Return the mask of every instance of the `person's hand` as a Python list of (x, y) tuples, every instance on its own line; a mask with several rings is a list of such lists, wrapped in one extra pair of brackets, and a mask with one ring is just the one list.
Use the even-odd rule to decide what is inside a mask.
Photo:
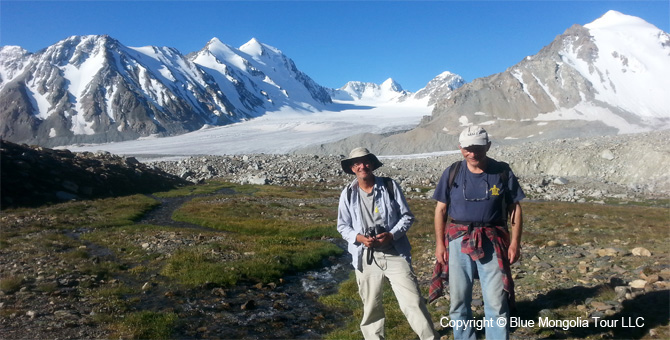
[(520, 259), (521, 255), (521, 247), (517, 245), (519, 244), (513, 243), (511, 243), (508, 249), (508, 257), (510, 264), (512, 264), (516, 262)]
[(435, 253), (437, 262), (443, 265), (445, 265), (447, 262), (447, 253), (444, 245), (439, 245), (436, 247), (436, 251)]
[(375, 241), (376, 240), (372, 237), (368, 237), (361, 234), (358, 234), (356, 238), (357, 242), (361, 243), (362, 244), (368, 248), (372, 248)]
[(387, 232), (383, 232), (383, 233), (376, 235), (374, 245), (378, 247), (383, 246), (387, 244), (393, 240), (393, 237), (391, 233)]

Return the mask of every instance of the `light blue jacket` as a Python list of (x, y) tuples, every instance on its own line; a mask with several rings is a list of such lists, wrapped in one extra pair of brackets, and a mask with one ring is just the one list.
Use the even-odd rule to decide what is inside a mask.
[[(385, 227), (393, 236), (393, 245), (396, 251), (411, 265), (411, 247), (406, 234), (415, 219), (409, 208), (401, 189), (395, 181), (393, 181), (394, 196), (395, 200), (391, 201), (387, 190), (381, 177), (375, 176), (375, 183), (373, 188), (375, 205), (379, 208)], [(337, 230), (348, 243), (348, 250), (352, 256), (352, 264), (356, 270), (362, 271), (363, 252), (366, 247), (356, 241), (357, 234), (365, 235), (360, 208), (358, 182), (356, 178), (349, 186), (345, 187), (340, 196), (339, 202)], [(347, 190), (351, 186), (351, 196), (349, 200)]]

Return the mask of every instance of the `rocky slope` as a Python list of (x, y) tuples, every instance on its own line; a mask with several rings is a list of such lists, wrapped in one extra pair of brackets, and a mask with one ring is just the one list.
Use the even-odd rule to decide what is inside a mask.
[[(198, 156), (175, 161), (154, 161), (144, 164), (131, 157), (125, 158), (102, 152), (72, 153), (68, 151), (24, 146), (2, 141), (2, 207), (19, 206), (35, 206), (49, 202), (59, 202), (74, 199), (85, 199), (165, 190), (189, 182), (201, 182), (215, 177), (241, 183), (286, 185), (291, 186), (322, 182), (332, 188), (341, 188), (354, 178), (342, 172), (340, 161), (348, 151), (334, 155), (314, 155), (304, 154), (282, 155), (261, 154), (221, 156)], [(536, 199), (569, 201), (604, 200), (610, 198), (624, 200), (646, 198), (667, 198), (670, 194), (670, 173), (661, 165), (670, 163), (670, 148), (665, 142), (670, 139), (670, 130), (660, 132), (603, 137), (567, 139), (510, 145), (493, 145), (489, 156), (509, 163), (529, 196)], [(380, 156), (384, 166), (377, 171), (378, 175), (391, 176), (403, 186), (410, 196), (430, 198), (434, 187), (446, 167), (461, 157), (459, 153), (438, 156), (408, 157)], [(375, 146), (367, 146), (374, 152)]]
[[(522, 187), (534, 198), (551, 200), (578, 201), (589, 199), (601, 200), (607, 198), (632, 199), (638, 197), (664, 198), (670, 194), (670, 173), (661, 165), (670, 163), (670, 148), (666, 142), (670, 137), (670, 130), (660, 132), (602, 137), (565, 139), (512, 145), (493, 145), (488, 156), (510, 163), (514, 172), (521, 178)], [(343, 173), (339, 165), (343, 155), (310, 155), (306, 154), (284, 155), (259, 155), (250, 155), (193, 157), (178, 161), (160, 161), (151, 163), (155, 166), (180, 177), (194, 182), (219, 177), (242, 183), (292, 185), (313, 181), (331, 183), (333, 187), (341, 187), (353, 178)], [(422, 189), (434, 187), (445, 168), (454, 161), (461, 158), (460, 154), (417, 158), (381, 157), (384, 166), (378, 170), (378, 174), (392, 176), (414, 195), (429, 197)], [(376, 152), (375, 146), (362, 144)]]
[(1, 190), (2, 208), (21, 206), (38, 206), (48, 203), (56, 203), (71, 200), (87, 199), (145, 193), (167, 190), (187, 183), (186, 181), (157, 169), (151, 168), (133, 158), (125, 158), (105, 153), (72, 153), (67, 150), (56, 150), (39, 147), (32, 147), (2, 141), (0, 148), (2, 185)]

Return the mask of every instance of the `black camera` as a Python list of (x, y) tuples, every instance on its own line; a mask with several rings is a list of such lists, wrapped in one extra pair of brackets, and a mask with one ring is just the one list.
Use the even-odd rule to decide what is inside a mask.
[[(368, 227), (365, 232), (365, 236), (368, 237), (374, 237), (387, 231), (386, 230), (382, 225), (376, 225), (372, 227)], [(367, 251), (367, 264), (370, 265), (374, 260), (375, 262), (373, 254), (374, 250), (373, 248), (368, 248)]]
[(375, 226), (367, 228), (365, 234), (366, 237), (375, 237), (375, 236), (383, 233), (387, 231), (386, 230), (382, 225), (375, 225)]

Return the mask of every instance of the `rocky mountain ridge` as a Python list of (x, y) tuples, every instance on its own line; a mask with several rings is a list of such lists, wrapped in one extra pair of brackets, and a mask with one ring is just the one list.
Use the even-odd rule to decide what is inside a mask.
[(33, 54), (15, 46), (0, 46), (0, 135), (3, 139), (46, 146), (64, 145), (82, 142), (107, 142), (125, 140), (151, 135), (168, 136), (196, 130), (206, 125), (223, 125), (252, 118), (286, 106), (301, 109), (320, 107), (331, 102), (327, 91), (298, 69), (293, 61), (277, 49), (253, 39), (238, 49), (224, 44), (214, 38), (200, 51), (185, 57), (174, 48), (150, 46), (135, 48), (125, 46), (107, 35), (70, 37)]
[[(573, 25), (535, 55), (527, 57), (503, 72), (474, 80), (435, 100), (432, 115), (426, 117), (415, 129), (390, 136), (373, 137), (378, 153), (390, 155), (441, 151), (442, 145), (454, 143), (465, 125), (483, 125), (497, 143), (513, 143), (529, 141), (598, 136), (670, 129), (670, 97), (663, 94), (670, 84), (670, 35), (639, 18), (612, 11), (586, 25)], [(298, 152), (340, 153), (351, 143), (343, 141), (307, 148)], [(360, 140), (361, 136), (350, 137)]]

